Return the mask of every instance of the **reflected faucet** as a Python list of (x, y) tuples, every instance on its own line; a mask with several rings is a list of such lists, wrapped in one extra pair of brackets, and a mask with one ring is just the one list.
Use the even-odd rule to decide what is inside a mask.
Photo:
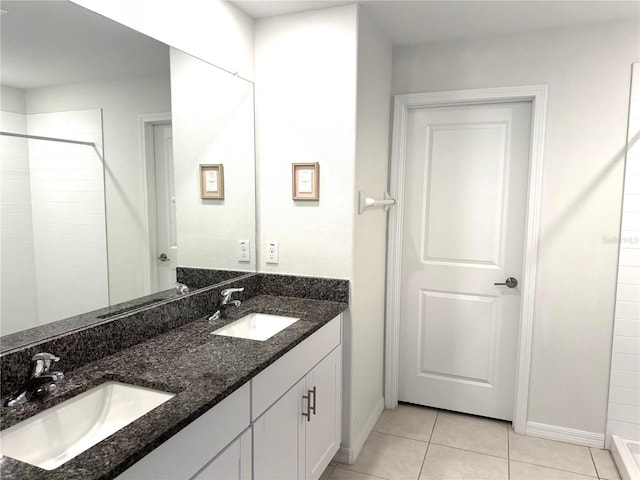
[(217, 310), (209, 319), (210, 323), (227, 317), (226, 310), (228, 307), (233, 306), (237, 307), (241, 304), (241, 300), (232, 300), (231, 297), (233, 293), (240, 292), (244, 291), (244, 287), (240, 288), (230, 288), (222, 290), (220, 294), (221, 300)]
[(46, 352), (36, 353), (32, 358), (32, 371), (30, 379), (24, 385), (19, 392), (11, 396), (4, 400), (4, 406), (9, 407), (18, 406), (36, 399), (43, 399), (55, 391), (59, 382), (64, 378), (63, 372), (57, 371), (51, 371), (51, 367), (61, 358)]

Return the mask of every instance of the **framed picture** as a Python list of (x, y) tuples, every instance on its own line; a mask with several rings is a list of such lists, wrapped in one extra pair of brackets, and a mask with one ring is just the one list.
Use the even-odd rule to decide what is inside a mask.
[(292, 193), (294, 200), (319, 200), (319, 163), (292, 163), (293, 184)]
[(224, 177), (223, 164), (200, 164), (200, 178), (201, 198), (206, 199), (224, 199)]

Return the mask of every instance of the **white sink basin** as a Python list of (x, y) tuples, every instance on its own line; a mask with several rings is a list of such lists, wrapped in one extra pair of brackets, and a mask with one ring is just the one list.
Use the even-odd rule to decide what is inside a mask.
[(111, 381), (96, 387), (44, 411), (1, 432), (0, 433), (0, 454), (48, 470), (53, 470), (163, 403), (176, 395)]
[(216, 330), (211, 334), (263, 341), (268, 339), (282, 330), (299, 320), (299, 318), (259, 313), (251, 313), (222, 328)]

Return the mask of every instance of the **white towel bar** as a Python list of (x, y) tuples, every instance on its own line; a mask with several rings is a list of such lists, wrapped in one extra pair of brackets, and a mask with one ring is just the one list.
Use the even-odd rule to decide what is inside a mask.
[(390, 207), (396, 204), (396, 200), (391, 197), (389, 193), (385, 192), (383, 200), (376, 200), (365, 196), (365, 195), (361, 190), (359, 193), (359, 199), (358, 214), (362, 214), (366, 209), (371, 208), (378, 206), (382, 206), (385, 212), (389, 210)]

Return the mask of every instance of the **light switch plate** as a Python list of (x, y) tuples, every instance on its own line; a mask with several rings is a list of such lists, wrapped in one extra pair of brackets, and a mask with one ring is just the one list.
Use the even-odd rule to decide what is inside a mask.
[(267, 241), (266, 264), (279, 264), (279, 246), (277, 241)]
[(250, 240), (238, 240), (239, 251), (238, 252), (238, 262), (251, 262)]

